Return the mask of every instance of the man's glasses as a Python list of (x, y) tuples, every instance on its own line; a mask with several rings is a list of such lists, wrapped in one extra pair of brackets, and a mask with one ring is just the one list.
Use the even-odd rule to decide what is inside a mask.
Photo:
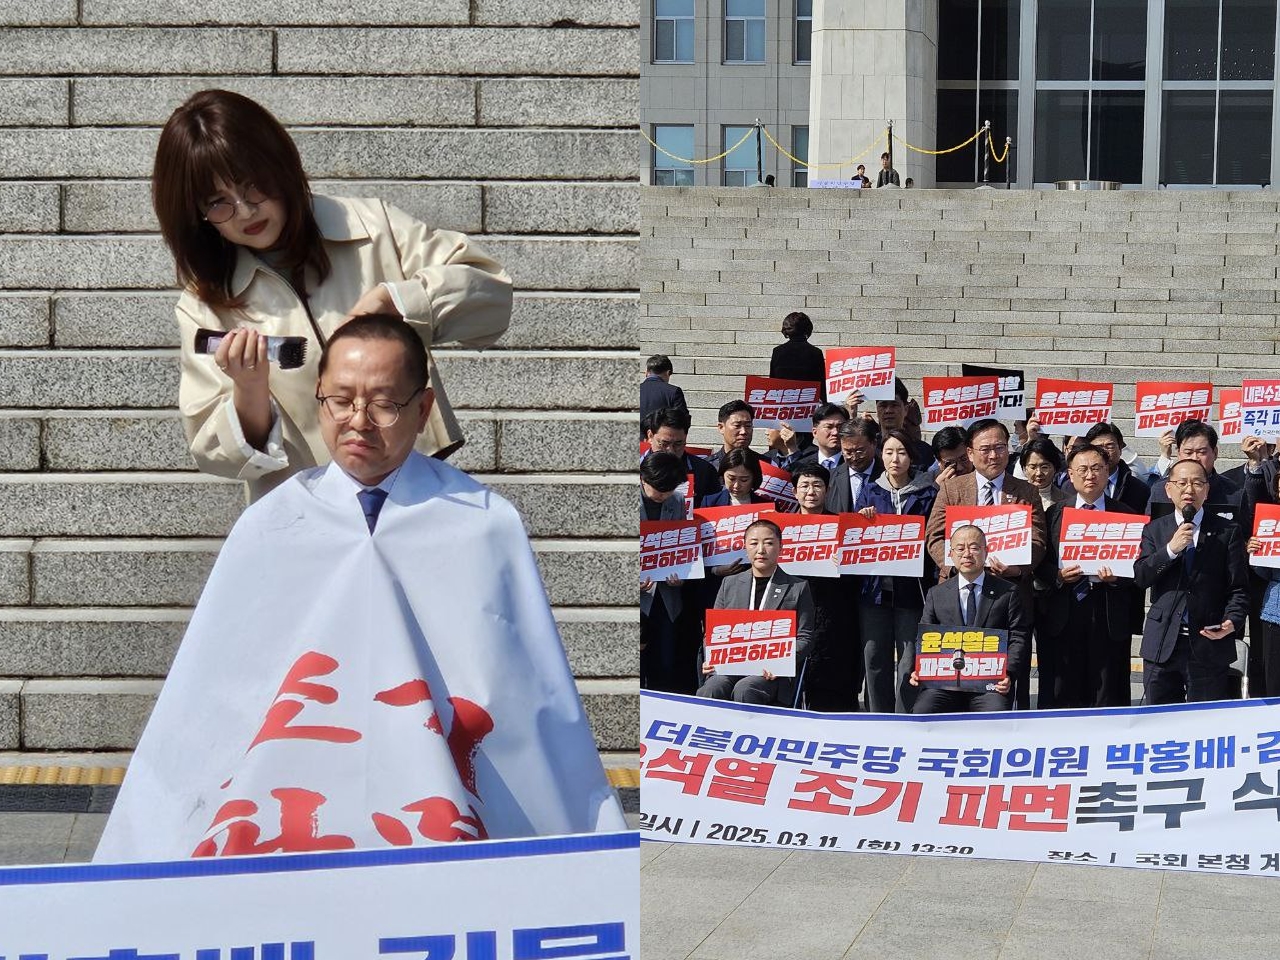
[(986, 446), (974, 448), (977, 453), (983, 456), (1000, 455), (1008, 452), (1009, 448), (1007, 444), (998, 444), (996, 445)]
[(1196, 479), (1190, 480), (1168, 480), (1167, 483), (1176, 488), (1182, 490), (1188, 489), (1199, 490), (1205, 489), (1209, 484), (1204, 480)]
[(1106, 467), (1101, 465), (1091, 465), (1089, 466), (1080, 466), (1074, 467), (1070, 470), (1077, 475), (1082, 476), (1089, 476), (1106, 474), (1108, 471)]
[(335, 423), (343, 424), (351, 420), (357, 412), (363, 411), (368, 421), (376, 427), (387, 428), (396, 424), (403, 408), (410, 406), (414, 399), (426, 386), (419, 386), (403, 404), (387, 399), (378, 399), (359, 405), (351, 398), (338, 395), (321, 396), (317, 395), (316, 399), (321, 403)]
[(243, 188), (241, 197), (235, 200), (219, 199), (207, 206), (204, 212), (205, 219), (212, 224), (219, 224), (227, 222), (235, 217), (239, 208), (242, 204), (252, 212), (256, 212), (257, 207), (268, 199), (266, 195), (254, 185), (250, 184)]

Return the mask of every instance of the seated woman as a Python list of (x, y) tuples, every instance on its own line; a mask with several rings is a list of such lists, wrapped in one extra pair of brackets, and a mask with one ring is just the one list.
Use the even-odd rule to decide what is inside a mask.
[(698, 505), (704, 507), (731, 506), (773, 502), (753, 492), (762, 485), (763, 479), (759, 455), (747, 448), (733, 449), (721, 459), (718, 470), (722, 485), (722, 489), (713, 494), (703, 497)]

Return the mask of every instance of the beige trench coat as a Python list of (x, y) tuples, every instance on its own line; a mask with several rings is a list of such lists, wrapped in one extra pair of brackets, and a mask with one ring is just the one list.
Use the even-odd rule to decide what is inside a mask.
[[(201, 471), (247, 482), (249, 499), (254, 500), (298, 471), (328, 462), (329, 456), (321, 436), (315, 395), (321, 346), (304, 305), (287, 281), (249, 250), (240, 247), (230, 291), (246, 301), (242, 309), (213, 309), (187, 290), (175, 308), (181, 336), (181, 375), (179, 405), (191, 451)], [(327, 340), (362, 294), (380, 282), (391, 283), (399, 303), (429, 349), (436, 342), (458, 342), (474, 348), (493, 344), (509, 326), (512, 306), (511, 281), (505, 270), (461, 233), (432, 229), (382, 201), (314, 196), (314, 212), (332, 268), (330, 276), (308, 297), (311, 314), (322, 338)], [(265, 335), (305, 337), (308, 341), (306, 365), (289, 371), (272, 364), (269, 389), (278, 412), (279, 446), (269, 443), (267, 452), (247, 450), (231, 402), (233, 383), (208, 356), (194, 353), (194, 337), (201, 327), (216, 330), (250, 327)], [(464, 440), (432, 359), (429, 372), (436, 399), (426, 428), (416, 447), (425, 454), (444, 457), (459, 447)]]

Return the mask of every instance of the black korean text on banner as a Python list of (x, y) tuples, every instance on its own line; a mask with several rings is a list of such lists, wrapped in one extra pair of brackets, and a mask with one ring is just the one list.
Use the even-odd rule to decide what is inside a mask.
[(754, 422), (758, 425), (772, 425), (789, 424), (793, 429), (804, 432), (810, 429), (814, 412), (821, 403), (820, 397), (821, 383), (747, 375), (744, 396), (745, 401), (753, 408)]
[(1136, 383), (1135, 402), (1135, 437), (1159, 437), (1166, 431), (1174, 429), (1185, 420), (1194, 419), (1209, 423), (1213, 406), (1211, 384), (1207, 382), (1142, 382)]
[(795, 677), (796, 670), (797, 615), (794, 610), (752, 611), (713, 608), (706, 611), (705, 630), (706, 661), (719, 674), (742, 676), (760, 676), (766, 671), (778, 677)]
[(1110, 421), (1113, 392), (1113, 385), (1109, 383), (1043, 378), (1037, 382), (1037, 399), (1035, 415), (1043, 432), (1052, 434), (1086, 432), (1080, 428), (1096, 423)]
[[(958, 625), (923, 625), (917, 630), (915, 671), (918, 681), (950, 689), (981, 692), (992, 690), (1007, 675), (1007, 631), (988, 628), (971, 628)], [(957, 671), (957, 651), (963, 654)]]
[(944, 546), (945, 564), (951, 567), (950, 540), (956, 528), (966, 525), (979, 526), (985, 533), (989, 557), (994, 557), (1010, 566), (1028, 566), (1031, 562), (1032, 507), (1025, 504), (1005, 504), (994, 506), (966, 506), (953, 504), (946, 507), (945, 541)]
[(1241, 391), (1241, 436), (1258, 436), (1269, 442), (1273, 442), (1280, 438), (1280, 379), (1243, 380)]
[(854, 393), (861, 392), (866, 400), (886, 400), (895, 398), (895, 384), (896, 352), (894, 347), (855, 347), (827, 349), (824, 353), (827, 372), (826, 392), (829, 402), (840, 403)]
[(640, 580), (662, 581), (673, 575), (682, 580), (702, 579), (704, 575), (699, 520), (640, 521)]
[(1253, 537), (1261, 541), (1260, 549), (1249, 555), (1249, 561), (1252, 566), (1270, 568), (1280, 568), (1280, 505), (1259, 503), (1255, 509)]
[(782, 530), (782, 546), (778, 563), (788, 574), (809, 576), (834, 577), (839, 576), (838, 561), (841, 539), (841, 524), (839, 515), (792, 515), (770, 517)]
[(978, 420), (997, 417), (999, 413), (999, 380), (993, 376), (924, 377), (922, 381), (924, 400), (924, 417), (923, 430), (936, 431), (948, 426), (966, 427)]
[(772, 503), (698, 508), (694, 509), (694, 518), (701, 523), (701, 538), (704, 566), (726, 566), (745, 560), (745, 530), (756, 520), (763, 516), (771, 519), (776, 510)]
[(1134, 575), (1133, 565), (1139, 553), (1143, 531), (1150, 518), (1143, 515), (1065, 508), (1062, 515), (1059, 550), (1059, 569), (1078, 565), (1086, 575), (1097, 575), (1101, 567), (1107, 567), (1116, 576), (1130, 578)]
[(988, 367), (977, 365), (962, 363), (961, 372), (963, 376), (996, 376), (999, 382), (1000, 396), (1000, 420), (1023, 420), (1026, 415), (1025, 375), (1023, 371)]
[(1241, 436), (1242, 424), (1241, 404), (1242, 390), (1238, 388), (1224, 388), (1219, 393), (1218, 433), (1220, 441), (1229, 439), (1238, 442)]
[(799, 509), (790, 472), (761, 460), (762, 483), (755, 493), (772, 501), (779, 513), (794, 513)]
[(856, 513), (840, 514), (842, 526), (839, 568), (840, 574), (861, 574), (887, 576), (924, 576), (924, 557), (925, 525), (923, 518), (909, 515), (878, 514), (873, 520)]

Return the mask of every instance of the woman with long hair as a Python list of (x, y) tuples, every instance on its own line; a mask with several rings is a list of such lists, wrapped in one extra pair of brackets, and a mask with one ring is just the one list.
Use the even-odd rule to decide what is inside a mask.
[[(460, 233), (432, 229), (384, 202), (313, 195), (294, 143), (279, 122), (258, 103), (229, 91), (207, 90), (193, 95), (171, 115), (161, 134), (152, 175), (153, 202), (163, 236), (174, 257), (182, 293), (176, 309), (181, 339), (180, 409), (193, 456), (202, 471), (246, 481), (252, 500), (296, 472), (329, 460), (319, 429), (320, 405), (315, 394), (320, 348), (340, 325), (357, 314), (386, 313), (403, 316), (429, 347), (436, 342), (458, 341), (476, 347), (493, 343), (510, 325), (511, 281), (502, 268)], [(444, 458), (464, 442), (432, 361), (426, 389), (434, 391), (434, 405), (417, 449)], [(299, 338), (306, 346), (300, 365), (276, 363), (273, 337)]]

